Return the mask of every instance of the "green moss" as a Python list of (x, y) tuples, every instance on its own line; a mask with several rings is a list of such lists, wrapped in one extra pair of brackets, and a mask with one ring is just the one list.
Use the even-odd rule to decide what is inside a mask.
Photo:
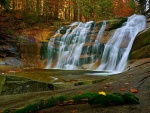
[(68, 97), (66, 96), (60, 96), (56, 98), (58, 102), (63, 103), (63, 102), (68, 100)]
[(0, 75), (0, 94), (1, 92), (6, 79), (6, 77), (2, 75)]
[(124, 104), (124, 99), (122, 97), (115, 94), (106, 94), (106, 96), (98, 94), (99, 95), (95, 95), (90, 101), (90, 103), (91, 105), (100, 104), (104, 106), (113, 105), (120, 105)]
[(119, 28), (123, 26), (123, 23), (127, 21), (127, 18), (122, 18), (120, 19), (116, 19), (110, 20), (108, 21), (109, 29), (110, 30)]
[(33, 103), (35, 104), (31, 104), (21, 109), (14, 111), (14, 113), (34, 113), (39, 110), (39, 104), (37, 103)]
[(94, 96), (98, 94), (99, 93), (90, 93), (86, 92), (88, 93), (80, 94), (73, 96), (73, 100), (77, 103), (78, 103), (83, 99), (87, 99), (91, 100), (93, 97)]
[[(83, 99), (88, 99), (88, 103), (91, 105), (100, 104), (104, 106), (116, 105), (131, 104), (139, 104), (139, 100), (135, 95), (131, 93), (127, 93), (123, 94), (116, 92), (118, 93), (109, 93), (105, 95), (100, 94), (96, 93), (91, 93), (87, 92), (87, 93), (75, 95), (71, 98), (77, 103), (81, 103), (79, 102)], [(21, 109), (14, 111), (14, 113), (36, 113), (34, 112), (38, 111), (42, 109), (49, 108), (56, 106), (59, 102), (63, 103), (65, 101), (69, 99), (65, 96), (60, 96), (56, 98), (52, 97), (47, 100), (42, 100), (38, 103), (31, 104)], [(7, 111), (4, 113), (9, 113), (9, 109), (7, 110), (8, 109), (4, 110)]]
[(135, 59), (146, 58), (150, 57), (150, 50), (149, 52), (150, 48), (150, 45), (143, 47), (142, 48), (131, 53), (130, 56), (131, 56), (130, 59)]
[(44, 100), (40, 100), (39, 105), (39, 109), (41, 110), (45, 108), (45, 101)]
[(126, 104), (139, 104), (139, 100), (134, 94), (130, 93), (126, 93), (122, 95), (123, 98)]
[(131, 53), (134, 52), (134, 51), (139, 49), (150, 44), (150, 27), (149, 29), (142, 33), (137, 36), (134, 41), (132, 48)]
[(100, 83), (108, 79), (109, 78), (103, 78), (105, 79), (96, 80), (92, 81), (92, 84), (99, 83)]
[(11, 108), (6, 108), (8, 109), (5, 109), (3, 113), (11, 113)]
[(49, 98), (46, 102), (46, 108), (49, 108), (55, 106), (58, 102), (58, 100), (56, 98), (53, 97)]
[(74, 84), (76, 86), (80, 85), (84, 85), (88, 83), (85, 82), (78, 82)]

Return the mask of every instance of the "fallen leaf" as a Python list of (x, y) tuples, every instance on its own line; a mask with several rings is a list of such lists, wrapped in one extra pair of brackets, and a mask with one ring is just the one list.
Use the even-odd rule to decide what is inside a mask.
[(138, 93), (138, 90), (136, 89), (131, 89), (129, 90), (133, 93)]
[(77, 110), (72, 110), (71, 113), (75, 113), (79, 111)]
[(98, 93), (105, 96), (106, 96), (106, 93), (102, 91), (100, 92)]
[(111, 87), (108, 85), (103, 86), (106, 88), (107, 88)]
[(125, 88), (121, 88), (120, 91), (125, 91), (127, 89)]
[(77, 94), (83, 94), (85, 92), (81, 91)]

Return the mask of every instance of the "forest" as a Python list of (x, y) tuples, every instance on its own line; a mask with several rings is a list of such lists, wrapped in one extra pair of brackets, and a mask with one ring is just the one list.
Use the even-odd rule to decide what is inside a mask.
[(136, 0), (138, 1), (132, 0), (1, 0), (0, 2), (1, 6), (0, 7), (0, 11), (4, 11), (2, 10), (8, 11), (17, 12), (26, 20), (32, 20), (38, 22), (47, 22), (51, 20), (56, 20), (75, 21), (81, 21), (100, 20), (106, 20), (112, 18), (123, 17), (127, 17), (135, 13), (139, 13), (141, 14), (145, 12), (146, 12), (146, 7), (145, 5), (147, 1), (145, 0)]

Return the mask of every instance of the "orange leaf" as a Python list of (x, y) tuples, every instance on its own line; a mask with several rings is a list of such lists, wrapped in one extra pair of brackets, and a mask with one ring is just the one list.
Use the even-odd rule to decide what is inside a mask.
[(77, 94), (83, 94), (85, 92), (81, 91)]
[(77, 110), (72, 110), (71, 113), (75, 113), (79, 111)]
[(138, 90), (136, 89), (131, 89), (129, 90), (133, 93), (138, 93)]
[(125, 88), (121, 88), (120, 91), (125, 91), (127, 89)]

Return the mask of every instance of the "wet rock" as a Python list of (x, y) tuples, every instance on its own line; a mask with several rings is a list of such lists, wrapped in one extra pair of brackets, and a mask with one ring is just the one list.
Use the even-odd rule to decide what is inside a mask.
[(0, 94), (3, 95), (18, 94), (31, 92), (44, 91), (54, 90), (54, 88), (53, 84), (41, 82), (36, 81), (20, 77), (18, 77), (6, 76), (5, 79), (5, 83), (3, 80), (3, 86), (1, 86)]
[(124, 22), (128, 21), (127, 20), (127, 18), (122, 18), (118, 19), (110, 20), (107, 22), (107, 24), (106, 30), (111, 30), (119, 28), (123, 26)]
[(18, 49), (16, 37), (14, 37), (11, 35), (6, 34), (4, 33), (0, 33), (0, 58), (11, 57), (19, 57), (19, 51), (18, 53), (19, 47)]
[(149, 52), (150, 46), (150, 37), (149, 39), (150, 33), (150, 28), (147, 29), (138, 34), (135, 39), (131, 50), (130, 59), (137, 59), (150, 57), (150, 50)]
[(65, 34), (67, 30), (69, 27), (70, 26), (65, 26), (61, 27), (58, 31), (61, 33), (59, 34)]

